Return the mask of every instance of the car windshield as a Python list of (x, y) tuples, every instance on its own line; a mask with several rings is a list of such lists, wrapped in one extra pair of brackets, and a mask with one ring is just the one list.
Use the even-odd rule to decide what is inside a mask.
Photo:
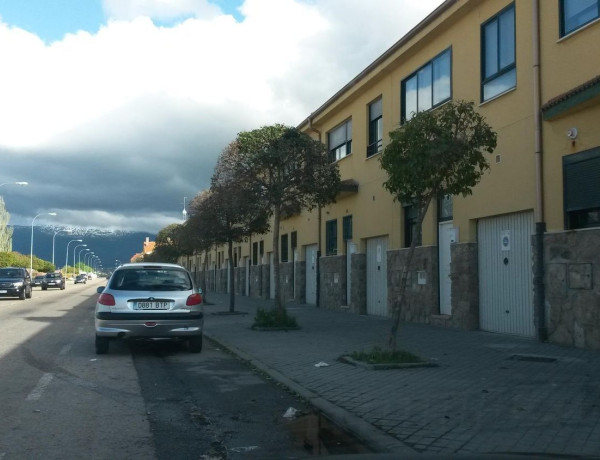
[(54, 279), (56, 278), (60, 278), (61, 276), (60, 274), (52, 273), (46, 275), (46, 278), (50, 278)]
[(160, 269), (148, 268), (141, 268), (137, 269), (123, 269), (114, 273), (110, 282), (110, 289), (119, 290), (142, 291), (186, 291), (192, 289), (192, 283), (187, 273), (181, 270)]
[(23, 270), (2, 268), (1, 270), (0, 268), (0, 277), (7, 278), (18, 278), (23, 277), (23, 272), (21, 271)]

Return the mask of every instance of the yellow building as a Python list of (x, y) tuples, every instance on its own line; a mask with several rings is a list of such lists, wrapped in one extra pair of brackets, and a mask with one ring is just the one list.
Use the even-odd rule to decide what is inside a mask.
[[(347, 309), (357, 313), (389, 316), (397, 296), (400, 273), (414, 222), (413, 208), (394, 201), (382, 185), (386, 177), (377, 159), (389, 140), (388, 133), (405, 123), (415, 111), (433, 110), (451, 99), (472, 101), (498, 135), (498, 147), (489, 158), (490, 170), (469, 197), (444, 198), (430, 208), (423, 225), (423, 234), (410, 278), (408, 303), (401, 307), (403, 320), (534, 337), (581, 347), (600, 348), (600, 61), (596, 47), (600, 40), (600, 0), (447, 0), (301, 123), (298, 127), (326, 144), (341, 173), (343, 189), (334, 205), (288, 218), (281, 223), (282, 283), (286, 298), (326, 308)], [(271, 235), (262, 235), (235, 248), (237, 293), (272, 298)], [(226, 290), (226, 251), (220, 249), (211, 253), (211, 282), (214, 289)], [(198, 257), (184, 261), (190, 269), (201, 270)]]

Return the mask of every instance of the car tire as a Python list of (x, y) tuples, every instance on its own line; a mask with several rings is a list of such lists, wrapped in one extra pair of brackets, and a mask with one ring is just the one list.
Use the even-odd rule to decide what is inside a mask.
[(188, 341), (188, 348), (191, 353), (197, 353), (201, 352), (203, 344), (203, 336), (201, 335), (199, 336), (194, 336), (189, 338)]
[(109, 350), (109, 338), (107, 337), (96, 336), (95, 341), (95, 348), (96, 354), (107, 354)]
[(42, 286), (41, 289), (43, 290), (47, 290), (47, 286)]
[(20, 300), (25, 300), (26, 296), (25, 288), (20, 292), (19, 297)]
[(31, 287), (28, 293), (26, 293), (26, 298), (31, 299), (32, 297), (32, 293), (33, 289)]
[(63, 285), (61, 285), (60, 290), (64, 290), (65, 288), (65, 286)]

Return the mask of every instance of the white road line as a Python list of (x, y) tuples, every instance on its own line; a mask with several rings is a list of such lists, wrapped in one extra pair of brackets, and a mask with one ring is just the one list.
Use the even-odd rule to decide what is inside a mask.
[(64, 346), (59, 353), (59, 355), (65, 355), (71, 350), (72, 344), (68, 344)]
[(44, 391), (53, 379), (53, 374), (49, 373), (44, 373), (36, 386), (26, 398), (27, 401), (35, 401), (39, 400), (42, 395)]

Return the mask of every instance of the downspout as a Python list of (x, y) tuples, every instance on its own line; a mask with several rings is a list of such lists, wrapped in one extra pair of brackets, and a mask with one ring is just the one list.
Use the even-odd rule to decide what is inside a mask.
[[(318, 237), (317, 259), (316, 264), (316, 306), (319, 307), (320, 305), (320, 268), (321, 246), (322, 242), (321, 238), (322, 218), (322, 209), (320, 205), (318, 207), (317, 231)], [(320, 130), (318, 130), (312, 126), (312, 114), (308, 118), (308, 130), (315, 132), (318, 136), (318, 141), (322, 143), (322, 134)]]
[(540, 11), (539, 0), (533, 0), (532, 38), (533, 50), (533, 81), (534, 115), (535, 169), (536, 190), (535, 219), (535, 258), (533, 279), (534, 289), (534, 307), (537, 314), (537, 336), (540, 341), (547, 341), (548, 335), (546, 320), (544, 272), (544, 235), (546, 231), (546, 225), (544, 221), (543, 176), (543, 147), (541, 105), (540, 37)]

